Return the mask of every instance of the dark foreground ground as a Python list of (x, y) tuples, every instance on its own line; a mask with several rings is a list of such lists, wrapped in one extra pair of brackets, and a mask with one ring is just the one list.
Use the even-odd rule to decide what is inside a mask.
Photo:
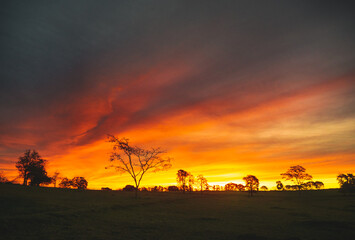
[(139, 199), (135, 201), (133, 193), (125, 192), (82, 191), (62, 189), (27, 187), (12, 185), (0, 184), (0, 239), (180, 239), (222, 239), (251, 240), (284, 239), (292, 240), (301, 239), (352, 239), (355, 235), (355, 196), (345, 196), (333, 190), (315, 191), (304, 192), (300, 194), (296, 192), (261, 192), (251, 199), (246, 193), (238, 192), (229, 193), (221, 192), (199, 194), (165, 193), (156, 193), (142, 192)]

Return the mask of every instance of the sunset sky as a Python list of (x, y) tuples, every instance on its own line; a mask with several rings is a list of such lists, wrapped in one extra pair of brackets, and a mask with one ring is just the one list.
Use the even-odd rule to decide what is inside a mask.
[(336, 176), (340, 173), (355, 172), (355, 17), (350, 1), (130, 1), (2, 1), (0, 7), (1, 76), (0, 85), (0, 170), (12, 180), (18, 174), (14, 164), (26, 149), (36, 149), (48, 162), (47, 169), (50, 176), (57, 170), (67, 177), (83, 176), (89, 181), (88, 188), (97, 189), (104, 187), (119, 188), (133, 183), (129, 176), (117, 174), (113, 169), (104, 169), (110, 164), (109, 157), (112, 147), (106, 140), (107, 134), (129, 138), (132, 144), (144, 147), (162, 147), (173, 160), (173, 167), (167, 171), (147, 174), (142, 182), (142, 186), (167, 185), (176, 184), (176, 171), (183, 169), (195, 175), (203, 174), (211, 184), (243, 183), (242, 178), (248, 174), (257, 175), (261, 184), (272, 188), (290, 166), (301, 165), (317, 180), (324, 182), (326, 188), (337, 187)]

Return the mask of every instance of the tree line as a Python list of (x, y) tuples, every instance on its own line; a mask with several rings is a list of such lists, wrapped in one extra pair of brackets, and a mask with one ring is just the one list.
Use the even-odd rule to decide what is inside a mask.
[[(196, 177), (191, 173), (181, 169), (176, 174), (177, 185), (165, 187), (159, 186), (149, 187), (140, 187), (143, 178), (147, 172), (157, 172), (169, 169), (171, 166), (171, 158), (165, 156), (165, 151), (158, 148), (145, 149), (140, 147), (131, 145), (128, 138), (118, 138), (112, 135), (108, 135), (108, 142), (112, 144), (112, 151), (110, 157), (111, 164), (106, 168), (113, 168), (120, 173), (126, 173), (130, 175), (135, 185), (127, 185), (121, 190), (128, 191), (135, 191), (136, 198), (138, 191), (179, 191), (184, 192), (200, 191), (201, 193), (205, 191), (248, 191), (251, 197), (254, 192), (269, 190), (266, 186), (259, 187), (259, 179), (253, 175), (248, 175), (243, 178), (245, 185), (231, 182), (223, 186), (215, 185), (209, 185), (207, 179), (201, 174)], [(43, 159), (36, 150), (26, 150), (16, 163), (16, 167), (19, 173), (19, 177), (23, 179), (23, 185), (28, 186), (45, 186), (51, 184), (55, 187), (60, 179), (59, 187), (66, 188), (87, 189), (88, 183), (84, 177), (75, 177), (71, 179), (65, 177), (61, 177), (59, 172), (57, 171), (50, 177), (46, 170), (46, 166), (47, 160)], [(312, 181), (313, 177), (307, 173), (305, 168), (299, 165), (289, 167), (285, 173), (281, 173), (282, 179), (293, 182), (293, 185), (285, 185), (280, 181), (276, 181), (276, 189), (280, 191), (322, 189), (325, 185), (320, 181)], [(353, 174), (339, 174), (337, 178), (341, 191), (345, 193), (351, 192), (355, 192), (355, 178)], [(12, 183), (4, 175), (0, 171), (0, 183)], [(112, 190), (106, 187), (101, 190)]]

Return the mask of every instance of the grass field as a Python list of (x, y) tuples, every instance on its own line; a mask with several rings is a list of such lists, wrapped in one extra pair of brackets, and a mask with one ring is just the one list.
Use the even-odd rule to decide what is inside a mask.
[(237, 239), (245, 240), (286, 239), (351, 239), (355, 234), (355, 196), (344, 196), (335, 190), (311, 191), (299, 193), (295, 192), (260, 192), (250, 199), (245, 192), (219, 192), (183, 194), (179, 193), (161, 193), (141, 192), (138, 200), (134, 199), (134, 193), (111, 191), (83, 191), (64, 189), (29, 187), (14, 185), (0, 184), (0, 239)]

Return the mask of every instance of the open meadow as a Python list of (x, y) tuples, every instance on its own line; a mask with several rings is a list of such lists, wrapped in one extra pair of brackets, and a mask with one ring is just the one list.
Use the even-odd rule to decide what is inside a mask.
[(311, 191), (303, 192), (260, 192), (249, 198), (246, 192), (212, 192), (184, 194), (180, 192), (139, 192), (139, 199), (134, 199), (134, 192), (58, 189), (37, 187), (25, 187), (17, 185), (0, 184), (0, 227), (1, 239), (246, 239), (254, 240), (277, 239), (348, 239), (355, 234), (355, 196), (345, 196), (334, 190)]

